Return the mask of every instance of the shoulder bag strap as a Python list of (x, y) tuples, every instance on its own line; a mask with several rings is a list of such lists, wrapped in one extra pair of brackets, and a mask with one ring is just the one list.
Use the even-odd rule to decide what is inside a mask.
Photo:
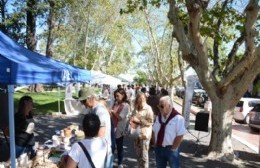
[(93, 168), (95, 168), (95, 166), (87, 150), (83, 144), (81, 143), (83, 142), (78, 142), (78, 143), (84, 152), (86, 156), (92, 167)]

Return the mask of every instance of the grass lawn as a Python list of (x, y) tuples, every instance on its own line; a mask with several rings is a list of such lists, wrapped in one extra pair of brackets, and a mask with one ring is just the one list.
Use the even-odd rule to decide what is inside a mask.
[(34, 108), (36, 108), (32, 111), (36, 114), (46, 114), (54, 112), (58, 112), (58, 100), (60, 100), (60, 112), (64, 112), (64, 103), (63, 101), (65, 97), (65, 91), (61, 89), (60, 96), (58, 95), (58, 91), (56, 90), (45, 92), (37, 93), (33, 93), (26, 90), (28, 89), (21, 89), (23, 90), (16, 91), (14, 94), (14, 100), (15, 108), (15, 112), (17, 111), (16, 109), (18, 106), (18, 102), (21, 97), (27, 95), (32, 97), (34, 102)]

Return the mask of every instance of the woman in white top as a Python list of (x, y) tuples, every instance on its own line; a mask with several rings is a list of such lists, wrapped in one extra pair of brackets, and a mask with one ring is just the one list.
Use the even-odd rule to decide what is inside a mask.
[[(80, 141), (88, 152), (93, 163), (96, 168), (104, 168), (105, 166), (106, 156), (107, 158), (108, 145), (105, 139), (101, 137), (98, 137), (98, 134), (100, 126), (100, 122), (99, 118), (96, 114), (92, 113), (88, 113), (90, 114), (86, 114), (83, 120), (83, 130), (86, 138)], [(68, 160), (66, 166), (66, 168), (90, 168), (92, 167), (90, 161), (87, 157), (79, 143), (75, 143), (72, 147), (68, 154)]]

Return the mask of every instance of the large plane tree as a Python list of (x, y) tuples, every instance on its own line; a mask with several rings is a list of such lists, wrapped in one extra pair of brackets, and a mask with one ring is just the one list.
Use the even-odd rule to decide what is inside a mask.
[[(231, 161), (234, 160), (234, 153), (231, 140), (232, 128), (232, 120), (234, 107), (253, 82), (253, 81), (260, 72), (260, 56), (259, 35), (256, 34), (259, 30), (259, 0), (238, 1), (226, 0), (217, 1), (201, 0), (168, 0), (169, 9), (168, 16), (170, 23), (174, 26), (172, 35), (175, 37), (179, 44), (179, 48), (183, 59), (189, 63), (195, 70), (201, 83), (210, 96), (212, 103), (212, 131), (209, 149), (209, 156)], [(136, 1), (128, 1), (128, 7), (126, 13), (136, 9), (144, 9), (148, 4), (159, 5), (167, 1), (155, 0), (150, 0)], [(239, 2), (245, 5), (244, 10), (242, 5), (236, 6)]]

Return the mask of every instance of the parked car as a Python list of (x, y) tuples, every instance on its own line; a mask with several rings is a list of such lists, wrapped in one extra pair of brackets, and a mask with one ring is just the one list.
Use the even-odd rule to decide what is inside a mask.
[[(193, 92), (192, 101), (194, 104), (199, 106), (204, 107), (205, 102), (208, 100), (208, 95), (205, 90), (204, 90), (201, 88), (195, 87)], [(176, 96), (181, 97), (179, 98), (184, 98), (185, 94), (185, 90), (184, 87), (176, 87), (175, 92)]]
[(194, 89), (193, 97), (192, 98), (192, 102), (196, 105), (201, 106), (199, 107), (204, 107), (205, 102), (208, 100), (208, 95), (205, 90), (201, 89)]
[(260, 131), (260, 104), (256, 104), (253, 109), (249, 112), (249, 123), (248, 123), (250, 128), (253, 130), (257, 130)]
[(181, 86), (177, 86), (175, 90), (176, 97), (177, 96), (183, 98), (185, 93), (185, 88)]
[(260, 99), (254, 98), (241, 98), (237, 105), (236, 106), (234, 110), (234, 112), (233, 117), (236, 122), (250, 123), (249, 122), (249, 111), (251, 111), (256, 104), (260, 104)]

